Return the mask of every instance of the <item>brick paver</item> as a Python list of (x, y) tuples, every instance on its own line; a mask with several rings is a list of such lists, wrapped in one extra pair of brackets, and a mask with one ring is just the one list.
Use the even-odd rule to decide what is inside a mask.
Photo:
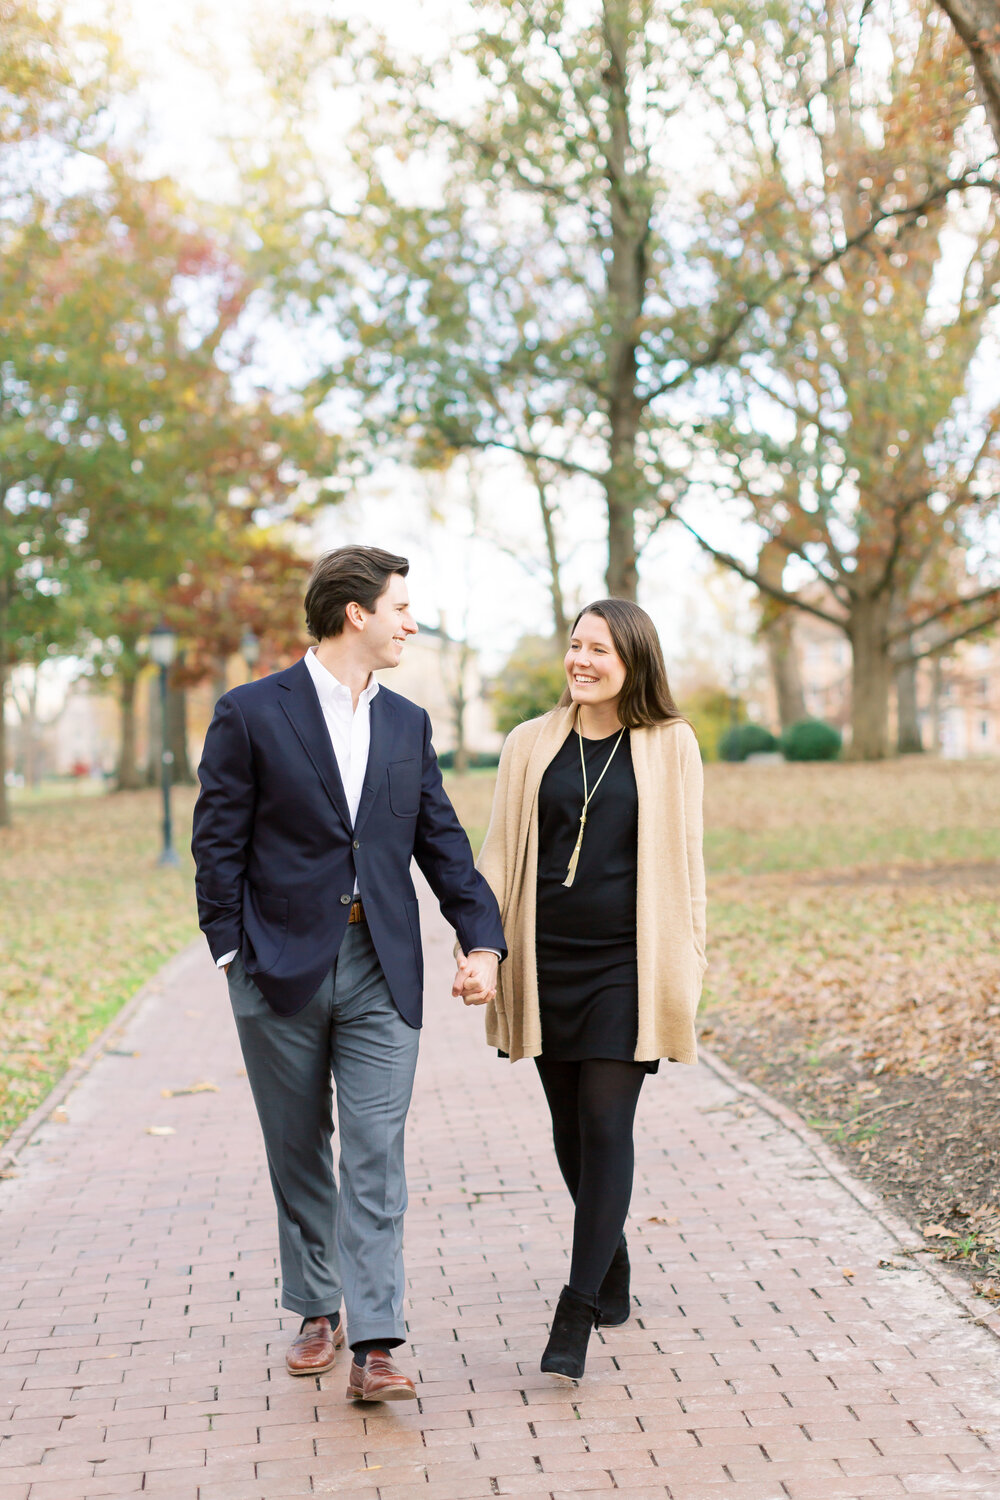
[[(557, 1387), (536, 1371), (549, 1311), (567, 1270), (569, 1217), (533, 1068), (496, 1061), (481, 1043), (481, 1016), (449, 1000), (450, 942), (439, 918), (427, 909), (428, 1016), (409, 1137), (410, 1208), (406, 1231), (411, 1345), (402, 1362), (420, 1378), (421, 1401), (413, 1407), (358, 1408), (344, 1403), (345, 1367), (318, 1381), (287, 1378), (282, 1354), (297, 1320), (276, 1310), (275, 1228), (262, 1151), (222, 982), (200, 946), (186, 954), (66, 1101), (68, 1123), (45, 1123), (21, 1154), (17, 1176), (0, 1184), (0, 1435), (0, 1500), (68, 1500), (138, 1496), (177, 1500), (276, 1500), (282, 1496), (349, 1495), (354, 1500), (474, 1500), (481, 1496), (561, 1497), (609, 1492), (687, 1500), (852, 1500), (856, 1497), (1000, 1496), (1000, 1343), (920, 1269), (879, 1268), (879, 1260), (900, 1262), (898, 1244), (792, 1131), (707, 1069), (665, 1068), (646, 1085), (638, 1119), (637, 1185), (629, 1231), (639, 1306), (631, 1324), (594, 1339), (586, 1381), (576, 1390)], [(219, 1091), (161, 1097), (205, 1080)]]

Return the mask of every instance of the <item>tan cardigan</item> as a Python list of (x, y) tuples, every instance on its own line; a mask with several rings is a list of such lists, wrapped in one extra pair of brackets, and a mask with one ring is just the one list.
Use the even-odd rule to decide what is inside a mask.
[[(691, 1065), (698, 1060), (694, 1023), (705, 966), (706, 897), (702, 845), (702, 764), (695, 735), (687, 723), (679, 719), (663, 725), (630, 731), (631, 751), (638, 795), (637, 947), (638, 972), (638, 1039), (634, 1060), (643, 1061), (664, 1057)], [(535, 951), (535, 922), (538, 821), (537, 794), (542, 775), (575, 725), (575, 708), (560, 708), (514, 728), (503, 746), (490, 823), (477, 865), (498, 898), (509, 954), (500, 969), (497, 997), (486, 1009), (487, 1042), (509, 1054), (512, 1061), (540, 1054), (542, 1045)]]

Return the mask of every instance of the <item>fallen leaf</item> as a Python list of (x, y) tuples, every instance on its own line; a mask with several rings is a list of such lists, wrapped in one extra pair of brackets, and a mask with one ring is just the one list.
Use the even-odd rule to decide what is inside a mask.
[(52, 1111), (48, 1117), (51, 1122), (56, 1123), (67, 1123), (69, 1119), (67, 1110), (63, 1107), (59, 1106)]
[(664, 1217), (656, 1216), (650, 1216), (646, 1222), (668, 1225), (673, 1225), (679, 1223), (679, 1216)]
[(853, 1269), (847, 1268), (842, 1268), (842, 1274), (844, 1277), (849, 1279), (854, 1277), (855, 1273)]
[(940, 1224), (932, 1224), (924, 1225), (922, 1232), (925, 1237), (944, 1238), (958, 1238), (957, 1234)]
[(994, 1301), (1000, 1300), (1000, 1284), (992, 1279), (983, 1281), (974, 1281), (972, 1285), (975, 1293), (989, 1300)]
[(219, 1088), (215, 1083), (201, 1081), (184, 1088), (173, 1089), (165, 1088), (161, 1090), (161, 1097), (170, 1098), (209, 1092), (218, 1092)]
[(146, 1133), (153, 1136), (169, 1136), (176, 1133), (174, 1128), (169, 1126), (150, 1126), (146, 1128)]

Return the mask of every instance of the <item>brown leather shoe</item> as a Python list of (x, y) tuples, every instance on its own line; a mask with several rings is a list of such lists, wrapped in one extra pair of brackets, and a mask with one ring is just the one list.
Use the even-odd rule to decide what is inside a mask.
[(342, 1317), (335, 1328), (331, 1328), (330, 1320), (325, 1316), (305, 1320), (300, 1332), (291, 1343), (286, 1355), (286, 1370), (293, 1376), (320, 1375), (330, 1370), (335, 1362), (337, 1350), (343, 1346), (345, 1337)]
[(416, 1399), (414, 1383), (399, 1370), (386, 1350), (375, 1349), (369, 1351), (364, 1367), (360, 1367), (352, 1360), (346, 1399), (356, 1401), (395, 1401)]

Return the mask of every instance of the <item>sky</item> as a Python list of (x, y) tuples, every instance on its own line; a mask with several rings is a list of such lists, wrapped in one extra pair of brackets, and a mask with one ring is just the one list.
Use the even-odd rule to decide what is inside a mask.
[[(498, 548), (488, 536), (474, 537), (469, 520), (470, 489), (458, 474), (445, 491), (406, 469), (382, 470), (350, 500), (328, 511), (315, 530), (317, 550), (355, 540), (387, 546), (411, 557), (411, 592), (418, 618), (468, 636), (481, 652), (486, 670), (495, 670), (522, 634), (550, 631), (548, 590), (535, 565), (543, 552), (536, 497), (513, 465), (491, 465), (478, 483), (484, 511), (504, 517), (492, 527), (507, 549)], [(217, 201), (231, 191), (232, 171), (223, 141), (226, 136), (253, 134), (257, 118), (251, 48), (257, 5), (248, 0), (116, 0), (115, 19), (140, 78), (139, 97), (147, 121), (149, 171), (173, 176), (200, 195)], [(723, 610), (705, 583), (709, 567), (694, 542), (678, 528), (664, 527), (649, 545), (641, 563), (640, 600), (658, 623), (669, 665), (716, 652), (725, 676), (749, 669), (749, 652), (734, 638), (753, 627), (748, 590), (731, 576), (726, 595), (735, 612)], [(599, 499), (582, 491), (568, 498), (562, 525), (569, 603), (579, 604), (604, 595), (604, 520)], [(460, 0), (366, 0), (363, 18), (384, 28), (400, 46), (437, 48), (463, 16)], [(332, 107), (324, 125), (334, 134), (350, 125), (349, 105)], [(293, 361), (295, 352), (276, 342), (271, 354), (279, 380), (282, 360)], [(103, 0), (76, 0), (79, 13), (96, 15)], [(433, 504), (443, 519), (428, 525), (428, 506)], [(743, 621), (734, 634), (733, 618)]]

